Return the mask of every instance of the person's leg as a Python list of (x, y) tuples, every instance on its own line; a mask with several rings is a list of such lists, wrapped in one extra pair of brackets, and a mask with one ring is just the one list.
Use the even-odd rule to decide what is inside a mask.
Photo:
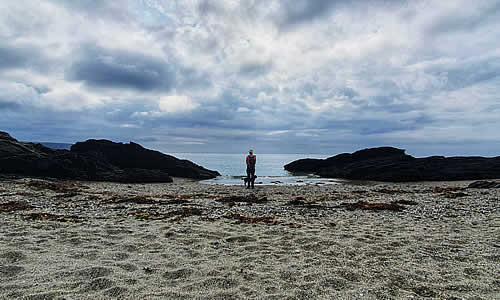
[(254, 188), (255, 176), (255, 170), (254, 168), (251, 172), (251, 186), (252, 190)]
[(246, 188), (250, 188), (251, 176), (251, 172), (247, 167), (246, 173), (247, 171), (247, 177), (245, 182), (245, 186)]

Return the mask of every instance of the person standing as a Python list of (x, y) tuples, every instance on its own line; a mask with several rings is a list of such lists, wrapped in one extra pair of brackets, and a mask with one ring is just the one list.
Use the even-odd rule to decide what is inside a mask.
[(247, 176), (247, 181), (246, 179), (247, 188), (254, 188), (255, 177), (255, 173), (256, 157), (253, 153), (253, 149), (249, 149), (249, 155), (247, 155), (246, 160), (247, 170), (246, 168)]

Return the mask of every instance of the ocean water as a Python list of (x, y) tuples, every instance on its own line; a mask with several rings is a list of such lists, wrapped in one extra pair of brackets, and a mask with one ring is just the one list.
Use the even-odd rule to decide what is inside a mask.
[[(255, 153), (257, 157), (256, 172), (257, 177), (256, 182), (257, 185), (294, 185), (317, 184), (336, 184), (343, 183), (343, 180), (337, 179), (322, 178), (311, 174), (294, 175), (283, 169), (284, 165), (298, 159), (307, 158), (327, 158), (327, 155), (313, 154), (261, 154)], [(245, 159), (247, 154), (229, 154), (207, 153), (172, 153), (171, 155), (181, 159), (186, 159), (191, 161), (208, 169), (216, 170), (222, 175), (214, 179), (200, 181), (203, 183), (208, 184), (243, 185), (242, 178), (246, 177), (246, 166)]]

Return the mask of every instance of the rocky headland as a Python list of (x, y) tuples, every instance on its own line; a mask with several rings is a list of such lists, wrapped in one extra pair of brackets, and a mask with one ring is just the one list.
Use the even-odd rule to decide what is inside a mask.
[(435, 156), (423, 158), (418, 158), (405, 154), (405, 150), (391, 147), (381, 147), (360, 150), (353, 153), (344, 153), (325, 159), (301, 159), (290, 163), (284, 166), (285, 170), (296, 173), (310, 172), (326, 178), (341, 178), (353, 180), (369, 180), (394, 182), (427, 181), (474, 180), (500, 178), (500, 156), (491, 158), (479, 157), (453, 157)]
[(0, 174), (27, 176), (46, 177), (62, 179), (123, 182), (130, 183), (172, 182), (171, 176), (198, 179), (209, 179), (221, 175), (216, 171), (208, 170), (187, 160), (182, 160), (160, 152), (144, 148), (138, 144), (132, 142), (128, 144), (118, 143), (106, 140), (88, 140), (84, 142), (79, 142), (72, 146), (70, 150), (55, 150), (44, 146), (38, 143), (30, 143), (18, 141), (5, 132), (0, 132)]

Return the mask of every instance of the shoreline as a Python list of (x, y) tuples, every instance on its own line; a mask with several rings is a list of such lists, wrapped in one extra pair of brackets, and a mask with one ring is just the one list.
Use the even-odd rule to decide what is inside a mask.
[[(209, 185), (190, 179), (175, 178), (172, 184), (125, 184), (102, 182), (58, 181), (25, 178), (0, 182), (0, 278), (0, 298), (52, 299), (125, 298), (182, 298), (225, 299), (251, 298), (380, 299), (420, 298), (493, 299), (500, 290), (500, 277), (496, 271), (500, 266), (498, 233), (500, 229), (500, 189), (466, 189), (471, 181), (400, 183), (370, 182), (355, 184), (284, 186), (258, 186), (252, 191), (241, 186)], [(362, 202), (400, 205), (400, 210), (376, 210), (357, 205)]]

